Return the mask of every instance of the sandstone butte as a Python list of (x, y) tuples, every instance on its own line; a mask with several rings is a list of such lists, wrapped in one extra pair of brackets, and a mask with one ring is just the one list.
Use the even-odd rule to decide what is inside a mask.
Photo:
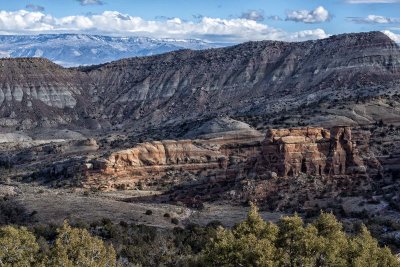
[(286, 178), (295, 177), (302, 174), (323, 177), (341, 178), (346, 177), (361, 177), (368, 178), (371, 174), (376, 175), (380, 170), (380, 163), (368, 150), (369, 135), (361, 131), (352, 132), (351, 127), (339, 126), (329, 129), (313, 127), (285, 129), (269, 129), (265, 136), (243, 136), (239, 135), (228, 138), (217, 138), (206, 140), (181, 140), (175, 141), (169, 140), (141, 143), (132, 148), (114, 152), (110, 154), (91, 161), (78, 168), (84, 178), (82, 183), (83, 187), (96, 187), (102, 190), (110, 190), (121, 187), (128, 188), (133, 188), (139, 183), (165, 179), (168, 175), (175, 174), (176, 180), (185, 173), (204, 181), (229, 180), (253, 177), (264, 178)]

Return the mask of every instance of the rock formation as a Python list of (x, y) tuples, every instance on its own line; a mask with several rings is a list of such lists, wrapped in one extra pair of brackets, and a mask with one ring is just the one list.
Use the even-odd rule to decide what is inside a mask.
[(42, 176), (66, 174), (68, 178), (77, 173), (83, 187), (96, 187), (106, 191), (115, 188), (123, 188), (136, 187), (138, 183), (148, 183), (159, 182), (176, 185), (185, 182), (185, 175), (196, 182), (205, 183), (212, 181), (236, 180), (251, 177), (257, 178), (262, 177), (268, 178), (291, 177), (295, 178), (302, 174), (317, 177), (329, 177), (333, 178), (346, 177), (368, 177), (369, 173), (376, 174), (379, 170), (380, 166), (378, 161), (368, 152), (368, 136), (362, 133), (352, 134), (350, 127), (335, 127), (329, 130), (321, 128), (309, 128), (273, 129), (268, 130), (263, 142), (261, 135), (245, 135), (227, 138), (219, 138), (191, 140), (166, 140), (141, 143), (130, 149), (116, 151), (95, 159), (85, 158), (78, 160), (63, 161), (46, 170), (48, 174), (41, 173)]
[(115, 152), (103, 158), (91, 161), (93, 168), (86, 173), (87, 178), (83, 185), (91, 187), (100, 185), (104, 189), (117, 188), (121, 186), (128, 187), (134, 186), (140, 181), (158, 180), (162, 179), (169, 173), (176, 172), (177, 176), (181, 176), (186, 172), (198, 179), (206, 178), (219, 179), (234, 178), (241, 170), (237, 167), (244, 164), (251, 157), (258, 154), (260, 150), (260, 142), (263, 136), (257, 135), (245, 135), (226, 138), (217, 138), (206, 140), (181, 140), (177, 141), (171, 140), (158, 141), (142, 143), (130, 149)]
[(262, 151), (257, 163), (258, 172), (267, 171), (275, 172), (280, 177), (296, 176), (302, 173), (315, 176), (332, 176), (362, 174), (366, 174), (366, 167), (358, 149), (356, 141), (353, 139), (350, 127), (335, 127), (330, 130), (320, 128), (302, 128), (273, 130), (273, 129), (268, 130), (267, 134), (262, 146)]

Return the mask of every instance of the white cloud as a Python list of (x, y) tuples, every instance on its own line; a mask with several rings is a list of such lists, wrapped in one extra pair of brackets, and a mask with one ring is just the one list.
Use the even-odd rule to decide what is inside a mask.
[(264, 11), (262, 10), (249, 10), (245, 12), (239, 17), (241, 18), (250, 20), (259, 21), (263, 21), (265, 19), (264, 15)]
[(316, 29), (314, 30), (305, 30), (297, 32), (290, 34), (286, 37), (286, 40), (291, 41), (301, 40), (318, 39), (330, 37), (327, 35), (323, 29)]
[(384, 30), (383, 33), (387, 35), (390, 38), (397, 43), (400, 43), (400, 34), (397, 34), (392, 32), (388, 30)]
[(383, 24), (398, 23), (400, 22), (400, 18), (394, 18), (386, 17), (378, 15), (368, 15), (368, 16), (364, 18), (362, 17), (353, 17), (347, 18), (350, 20), (357, 23), (374, 24)]
[(286, 19), (287, 21), (291, 21), (309, 23), (319, 23), (323, 22), (328, 21), (332, 18), (328, 10), (327, 10), (322, 6), (320, 6), (315, 9), (310, 11), (311, 10), (305, 10), (291, 11), (286, 14)]
[(0, 11), (0, 31), (4, 32), (33, 31), (48, 31), (54, 29), (55, 20), (52, 16), (46, 15), (40, 12), (31, 12), (23, 10), (19, 11), (13, 12), (4, 11)]
[(292, 33), (263, 24), (253, 20), (241, 18), (231, 19), (227, 19), (204, 17), (196, 21), (184, 21), (178, 18), (168, 19), (164, 21), (146, 20), (140, 17), (131, 16), (114, 11), (106, 11), (100, 14), (68, 16), (56, 18), (51, 15), (38, 12), (31, 12), (24, 10), (18, 11), (0, 11), (0, 32), (12, 34), (54, 33), (69, 32), (75, 32), (112, 35), (127, 36), (146, 36), (160, 38), (199, 38), (212, 41), (238, 42), (250, 40), (262, 40), (266, 39), (295, 41), (313, 39), (325, 38), (328, 36), (323, 29), (318, 29), (296, 32)]

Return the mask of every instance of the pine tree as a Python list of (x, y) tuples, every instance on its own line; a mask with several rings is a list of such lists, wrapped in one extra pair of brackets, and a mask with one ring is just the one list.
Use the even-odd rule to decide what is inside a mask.
[(65, 221), (62, 227), (58, 229), (58, 235), (49, 261), (48, 266), (78, 267), (112, 267), (116, 266), (116, 253), (112, 246), (106, 246), (103, 241), (96, 237), (92, 237), (86, 229), (73, 228)]
[(5, 267), (12, 267), (16, 266), (21, 267), (40, 266), (37, 263), (37, 254), (39, 250), (39, 246), (34, 235), (24, 227), (19, 228), (11, 226), (5, 226), (0, 228), (0, 266)]
[(217, 232), (216, 237), (206, 249), (203, 264), (207, 266), (274, 266), (275, 247), (273, 243), (276, 238), (277, 231), (277, 227), (271, 223), (266, 223), (261, 217), (258, 212), (258, 208), (252, 204), (246, 220), (236, 226), (231, 230), (220, 227)]
[(247, 216), (247, 219), (240, 223), (235, 226), (233, 230), (235, 236), (238, 237), (244, 236), (250, 234), (254, 235), (261, 239), (268, 238), (271, 242), (275, 241), (278, 232), (278, 228), (272, 222), (267, 222), (260, 216), (258, 208), (254, 203), (250, 203), (250, 209)]
[(305, 227), (302, 219), (297, 214), (290, 217), (286, 216), (280, 219), (278, 225), (279, 230), (276, 245), (278, 249), (277, 260), (279, 266), (288, 266), (292, 267), (299, 266), (315, 266), (317, 251), (320, 246), (320, 240), (317, 234), (318, 232), (314, 225), (309, 225)]
[(400, 264), (394, 255), (386, 248), (380, 248), (376, 239), (373, 238), (368, 230), (365, 225), (362, 225), (358, 235), (351, 239), (350, 244), (349, 256), (349, 260), (350, 266), (359, 267), (367, 266), (372, 267), (399, 267)]
[(388, 248), (379, 247), (377, 240), (373, 238), (365, 226), (362, 227), (360, 233), (354, 237), (346, 235), (340, 222), (338, 222), (334, 215), (329, 213), (323, 213), (311, 224), (305, 225), (301, 217), (297, 215), (282, 217), (277, 224), (265, 222), (259, 214), (256, 206), (252, 204), (247, 219), (231, 229), (219, 227), (215, 238), (206, 246), (203, 256), (197, 263), (201, 266), (254, 266), (313, 267), (331, 266), (340, 267), (350, 266), (357, 267), (400, 267), (400, 263)]
[(343, 230), (342, 224), (338, 222), (335, 216), (331, 213), (326, 213), (322, 212), (319, 217), (315, 220), (313, 224), (316, 228), (320, 239), (317, 257), (316, 266), (333, 266), (342, 267), (349, 266), (345, 256), (348, 250), (349, 246), (349, 242), (347, 237)]

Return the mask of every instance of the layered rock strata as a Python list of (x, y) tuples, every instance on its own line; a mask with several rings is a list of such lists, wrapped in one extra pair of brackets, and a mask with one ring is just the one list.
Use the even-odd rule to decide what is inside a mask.
[[(381, 167), (379, 162), (369, 150), (368, 144), (369, 136), (366, 132), (357, 131), (353, 133), (350, 127), (335, 127), (329, 130), (322, 128), (312, 128), (272, 129), (268, 130), (264, 138), (262, 134), (232, 135), (217, 138), (192, 140), (170, 140), (147, 142), (138, 144), (133, 148), (121, 150), (95, 157), (83, 157), (54, 163), (52, 166), (44, 168), (37, 177), (47, 177), (46, 181), (53, 179), (72, 179), (81, 186), (98, 188), (102, 190), (108, 190), (116, 188), (134, 188), (141, 184), (161, 184), (165, 186), (178, 185), (184, 183), (203, 184), (227, 181), (234, 181), (252, 177), (257, 179), (262, 178), (295, 177), (306, 175), (315, 177), (336, 178), (348, 177), (352, 178), (374, 176), (380, 171)], [(92, 140), (87, 140), (83, 145), (98, 148)], [(68, 151), (74, 151), (71, 147)]]
[[(313, 106), (327, 99), (335, 103), (369, 96), (392, 95), (399, 92), (400, 76), (400, 50), (397, 44), (381, 32), (335, 35), (322, 40), (293, 43), (270, 41), (250, 42), (231, 47), (201, 51), (183, 50), (150, 57), (125, 59), (101, 65), (72, 69), (63, 68), (44, 59), (0, 59), (0, 127), (31, 129), (64, 125), (84, 128), (109, 130), (112, 125), (137, 129), (149, 129), (204, 119), (222, 114), (233, 116), (251, 116), (291, 111), (304, 106)], [(361, 114), (357, 120), (364, 123), (366, 118)]]
[(352, 133), (350, 127), (333, 127), (330, 131), (322, 128), (309, 128), (268, 130), (262, 147), (262, 151), (257, 162), (258, 172), (267, 171), (275, 172), (279, 176), (285, 177), (290, 176), (296, 176), (303, 173), (315, 176), (334, 176), (341, 175), (366, 174), (366, 167), (357, 145), (357, 140), (352, 139)]
[(203, 178), (217, 180), (236, 177), (238, 173), (242, 172), (243, 166), (249, 158), (260, 153), (262, 135), (248, 136), (221, 138), (216, 138), (208, 140), (181, 140), (177, 141), (169, 140), (149, 142), (139, 144), (133, 148), (115, 152), (104, 158), (97, 159), (92, 161), (93, 169), (88, 171), (85, 186), (88, 187), (99, 185), (104, 189), (108, 189), (118, 187), (131, 187), (142, 181), (158, 180), (171, 174), (176, 174), (174, 178), (175, 184), (179, 183), (179, 177), (185, 174), (190, 176), (192, 180), (205, 179)]
[(330, 130), (319, 128), (269, 129), (262, 143), (260, 137), (255, 136), (252, 140), (247, 138), (225, 139), (221, 138), (204, 140), (157, 141), (138, 144), (133, 148), (114, 152), (105, 157), (90, 161), (90, 168), (86, 170), (84, 186), (88, 187), (99, 186), (105, 190), (121, 186), (130, 188), (140, 182), (161, 181), (167, 183), (178, 184), (184, 180), (183, 176), (188, 175), (189, 179), (197, 182), (218, 181), (247, 178), (252, 174), (256, 177), (264, 177), (269, 174), (269, 177), (296, 177), (302, 174), (319, 177), (367, 177), (373, 169), (375, 174), (380, 165), (368, 151), (368, 136), (362, 133), (354, 135), (349, 127), (335, 127)]

